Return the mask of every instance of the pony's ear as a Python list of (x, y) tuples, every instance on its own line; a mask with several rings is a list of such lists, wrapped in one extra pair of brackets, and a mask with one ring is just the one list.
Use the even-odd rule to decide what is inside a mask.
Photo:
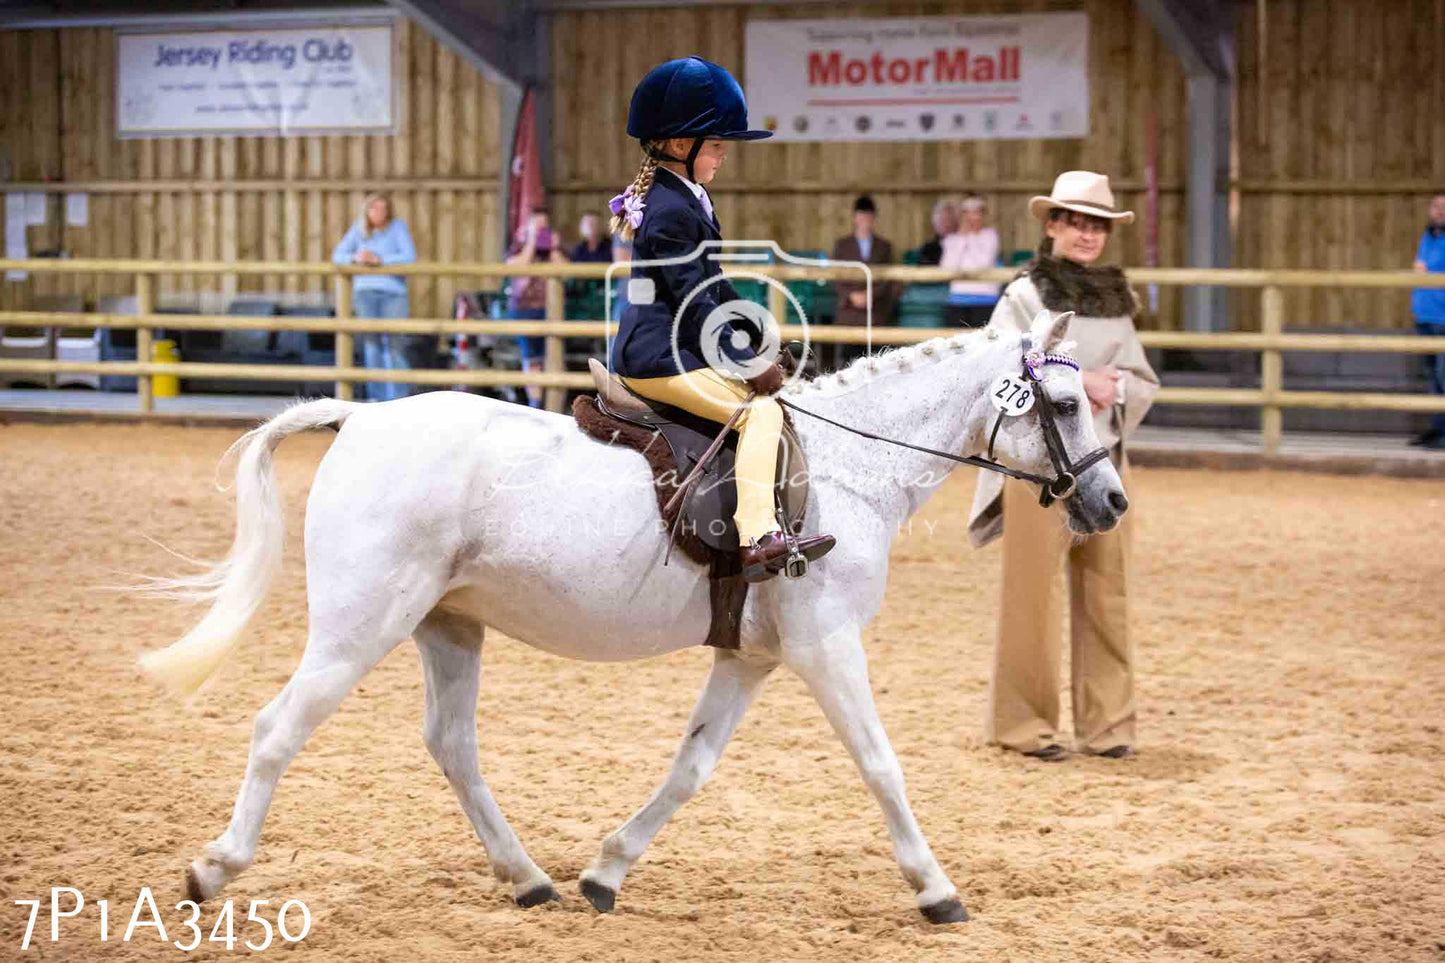
[(1045, 351), (1054, 351), (1066, 337), (1074, 312), (1070, 311), (1064, 312), (1055, 317), (1046, 309), (1041, 311), (1034, 320), (1030, 333), (1033, 344)]

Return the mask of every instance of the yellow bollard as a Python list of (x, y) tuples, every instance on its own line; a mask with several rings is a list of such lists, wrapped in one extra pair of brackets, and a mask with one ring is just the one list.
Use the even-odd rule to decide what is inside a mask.
[[(179, 363), (180, 360), (175, 340), (161, 339), (153, 342), (151, 359), (153, 363)], [(175, 397), (179, 395), (179, 378), (174, 375), (152, 375), (153, 397)]]

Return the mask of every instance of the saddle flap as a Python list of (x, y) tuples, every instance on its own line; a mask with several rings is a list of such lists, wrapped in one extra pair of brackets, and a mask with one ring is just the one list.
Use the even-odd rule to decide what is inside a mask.
[(651, 416), (654, 412), (653, 407), (627, 389), (620, 379), (595, 358), (588, 358), (589, 371), (605, 407), (620, 415), (635, 417)]

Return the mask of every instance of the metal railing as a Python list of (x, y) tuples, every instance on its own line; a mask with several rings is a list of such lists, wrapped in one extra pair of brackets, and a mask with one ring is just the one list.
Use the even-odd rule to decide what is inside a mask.
[[(404, 382), (409, 384), (488, 387), (534, 385), (546, 390), (546, 407), (560, 411), (566, 389), (591, 386), (589, 374), (564, 371), (563, 338), (608, 336), (617, 329), (610, 321), (564, 321), (564, 280), (606, 277), (606, 264), (417, 263), (373, 268), (325, 263), (32, 259), (0, 261), (0, 269), (45, 273), (134, 275), (137, 304), (136, 314), (0, 311), (0, 326), (63, 327), (89, 326), (135, 329), (137, 360), (100, 362), (0, 358), (0, 371), (42, 374), (73, 373), (136, 376), (140, 411), (154, 411), (151, 377), (158, 375), (227, 379), (336, 380), (336, 397), (350, 399), (356, 382)], [(1131, 283), (1255, 288), (1260, 291), (1262, 328), (1259, 333), (1139, 332), (1145, 347), (1259, 352), (1260, 388), (1160, 388), (1156, 403), (1260, 407), (1264, 450), (1279, 450), (1283, 407), (1445, 412), (1445, 396), (1367, 392), (1283, 390), (1282, 351), (1438, 353), (1442, 345), (1436, 338), (1393, 335), (1284, 334), (1282, 289), (1289, 287), (1445, 288), (1445, 273), (1145, 268), (1127, 271)], [(362, 319), (353, 317), (351, 276), (360, 274), (486, 278), (529, 276), (545, 279), (547, 321), (407, 319)], [(156, 314), (156, 276), (173, 274), (325, 276), (333, 280), (334, 318)], [(355, 367), (352, 335), (359, 333), (430, 335), (473, 334), (544, 337), (546, 346), (542, 372), (506, 370), (380, 370)], [(333, 366), (151, 362), (153, 328), (177, 330), (241, 330), (330, 332), (335, 334), (336, 362)], [(812, 325), (805, 330), (813, 343), (901, 345), (970, 330)], [(872, 269), (874, 281), (933, 283), (964, 279), (1005, 282), (1016, 276), (1011, 268), (966, 273), (937, 268), (890, 266)], [(747, 271), (779, 280), (856, 279), (856, 269), (749, 263)], [(774, 317), (786, 317), (786, 295), (780, 286), (769, 286), (769, 308)], [(803, 336), (803, 325), (784, 324), (783, 340)]]

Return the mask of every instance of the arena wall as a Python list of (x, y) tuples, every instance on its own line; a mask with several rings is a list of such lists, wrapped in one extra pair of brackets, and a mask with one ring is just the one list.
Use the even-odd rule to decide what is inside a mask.
[[(389, 184), (425, 258), (493, 260), (501, 257), (496, 169), (504, 142), (497, 89), (416, 25), (400, 19), (404, 104), (403, 132), (398, 137), (194, 138), (119, 141), (113, 137), (113, 30), (0, 31), (0, 178), (73, 184), (91, 190), (89, 226), (63, 227), (60, 194), (50, 195), (47, 224), (29, 228), (30, 251), (62, 247), (76, 256), (322, 260), (342, 234), (370, 183)], [(1232, 199), (1236, 265), (1255, 267), (1359, 269), (1408, 267), (1430, 192), (1445, 186), (1445, 119), (1433, 108), (1445, 98), (1445, 0), (1267, 0), (1238, 5), (1237, 160)], [(938, 198), (972, 188), (987, 196), (1006, 251), (1033, 247), (1038, 236), (1023, 203), (1066, 168), (1107, 170), (1125, 203), (1144, 213), (1151, 115), (1156, 119), (1159, 192), (1158, 263), (1184, 264), (1183, 197), (1188, 152), (1184, 69), (1132, 1), (972, 0), (962, 8), (981, 13), (1080, 8), (1090, 14), (1091, 134), (1076, 140), (751, 145), (738, 148), (713, 191), (729, 237), (773, 237), (791, 249), (827, 249), (847, 228), (852, 197), (872, 191), (881, 209), (880, 230), (904, 251), (927, 236), (929, 211)], [(634, 173), (639, 153), (622, 134), (631, 86), (650, 63), (694, 50), (742, 73), (746, 19), (825, 16), (820, 8), (701, 6), (551, 12), (554, 159), (551, 189), (557, 222), (571, 236), (580, 212), (599, 209)], [(1407, 292), (1300, 289), (1286, 293), (1286, 326), (1393, 329), (1409, 326)], [(34, 278), (0, 285), (0, 308), (29, 307), (40, 294), (128, 292), (126, 279)], [(412, 304), (417, 315), (445, 315), (454, 289), (486, 286), (476, 279), (418, 281)], [(959, 10), (959, 4), (918, 3), (830, 7), (826, 16), (930, 15)], [(1143, 224), (1122, 232), (1110, 255), (1129, 266), (1148, 263)], [(318, 289), (322, 281), (278, 276), (239, 281), (243, 290)], [(1179, 327), (1178, 296), (1165, 288), (1147, 328)], [(160, 292), (215, 289), (238, 283), (202, 277), (163, 278)], [(1257, 298), (1233, 295), (1235, 328), (1258, 327)]]
[[(46, 225), (29, 228), (30, 251), (62, 247), (76, 257), (324, 261), (358, 213), (369, 184), (388, 185), (424, 259), (493, 261), (500, 258), (496, 172), (504, 145), (498, 89), (414, 23), (398, 17), (398, 61), (403, 78), (403, 123), (399, 136), (346, 136), (119, 139), (114, 138), (114, 31), (105, 27), (0, 32), (0, 156), (0, 168), (9, 160), (11, 180), (72, 182), (90, 191), (88, 227), (64, 227), (62, 194), (51, 194)], [(36, 277), (0, 285), (0, 307), (24, 308), (40, 295), (131, 293), (130, 278)], [(224, 290), (291, 291), (320, 290), (325, 279), (272, 276), (234, 280), (185, 275), (161, 278), (160, 291)], [(480, 279), (413, 280), (413, 312), (423, 316), (447, 315), (454, 289), (484, 287)], [(151, 182), (165, 182), (165, 190), (147, 190)]]

